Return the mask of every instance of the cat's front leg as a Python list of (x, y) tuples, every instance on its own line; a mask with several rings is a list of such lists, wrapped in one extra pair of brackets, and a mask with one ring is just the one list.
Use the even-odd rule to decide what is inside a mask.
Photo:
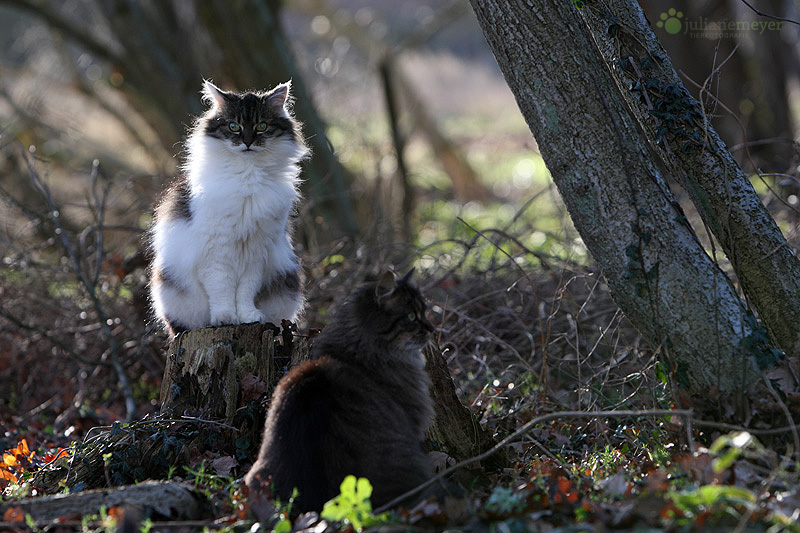
[(236, 311), (237, 317), (240, 323), (244, 324), (257, 322), (264, 323), (266, 320), (264, 313), (255, 306), (256, 295), (260, 288), (261, 284), (261, 277), (260, 272), (246, 272), (239, 281), (236, 292)]
[(201, 282), (208, 296), (210, 312), (210, 322), (212, 326), (216, 326), (232, 324), (238, 324), (236, 309), (236, 285), (235, 280), (230, 273), (230, 269), (220, 265), (212, 265), (200, 273)]

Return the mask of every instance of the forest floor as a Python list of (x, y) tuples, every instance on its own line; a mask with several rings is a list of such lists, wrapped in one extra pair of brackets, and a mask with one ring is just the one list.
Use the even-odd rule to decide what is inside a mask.
[[(643, 345), (611, 300), (602, 278), (589, 268), (527, 250), (501, 231), (473, 233), (471, 240), (439, 242), (413, 252), (395, 247), (362, 247), (351, 254), (329, 253), (309, 268), (309, 312), (302, 327), (323, 325), (329, 307), (366, 277), (377, 275), (382, 265), (393, 264), (399, 270), (416, 265), (459, 396), (502, 447), (510, 460), (500, 469), (486, 461), (456, 471), (452, 478), (464, 488), (463, 494), (442, 501), (426, 500), (413, 507), (376, 512), (365, 498), (364, 486), (345, 485), (337, 507), (289, 521), (287, 501), (266, 508), (251, 501), (241, 480), (253, 458), (230, 457), (208, 450), (167, 471), (163, 478), (189, 487), (201, 504), (192, 519), (171, 518), (146, 507), (130, 531), (256, 531), (445, 530), (513, 532), (538, 531), (800, 531), (800, 483), (790, 437), (771, 428), (747, 432), (715, 422), (700, 398), (689, 398), (673, 384), (653, 351)], [(137, 421), (125, 425), (126, 408), (111, 371), (104, 365), (89, 367), (75, 359), (53, 356), (51, 372), (38, 374), (49, 354), (41, 352), (48, 339), (21, 328), (3, 333), (6, 342), (0, 350), (0, 370), (15, 381), (0, 420), (2, 424), (0, 474), (0, 530), (77, 531), (114, 531), (124, 519), (127, 507), (118, 505), (36, 522), (20, 506), (42, 494), (36, 489), (41, 471), (67, 464), (101, 432), (132, 431), (145, 415), (153, 415), (160, 385), (164, 337), (151, 331), (137, 349), (136, 362), (129, 365), (136, 383)], [(137, 292), (137, 273), (108, 278), (111, 290)], [(432, 458), (440, 468), (453, 467), (454, 459), (434, 453)], [(124, 483), (113, 469), (106, 472), (107, 487)], [(77, 329), (71, 332), (77, 347), (88, 333)], [(5, 297), (15, 298), (13, 284), (5, 284)], [(65, 486), (59, 492), (66, 494), (88, 487)], [(258, 526), (253, 512), (270, 519)], [(11, 367), (28, 367), (28, 372), (9, 372)], [(116, 461), (110, 452), (106, 464)]]

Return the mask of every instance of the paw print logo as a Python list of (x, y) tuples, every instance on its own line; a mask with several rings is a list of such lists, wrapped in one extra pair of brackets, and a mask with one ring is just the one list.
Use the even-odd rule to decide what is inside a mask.
[(655, 25), (660, 28), (664, 28), (667, 33), (672, 34), (676, 34), (680, 32), (682, 25), (682, 21), (680, 20), (683, 16), (683, 13), (672, 8), (671, 8), (666, 12), (661, 12), (660, 19)]

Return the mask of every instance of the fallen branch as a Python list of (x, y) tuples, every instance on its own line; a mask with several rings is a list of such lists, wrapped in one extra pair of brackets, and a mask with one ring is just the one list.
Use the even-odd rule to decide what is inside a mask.
[(17, 509), (32, 517), (36, 523), (55, 520), (65, 517), (78, 515), (82, 516), (98, 513), (101, 508), (109, 509), (113, 507), (123, 506), (141, 509), (149, 508), (165, 518), (195, 519), (200, 518), (199, 495), (195, 495), (193, 485), (179, 482), (161, 481), (147, 481), (134, 485), (103, 489), (89, 490), (77, 493), (53, 495), (10, 502), (0, 503), (0, 516), (4, 515), (8, 509)]

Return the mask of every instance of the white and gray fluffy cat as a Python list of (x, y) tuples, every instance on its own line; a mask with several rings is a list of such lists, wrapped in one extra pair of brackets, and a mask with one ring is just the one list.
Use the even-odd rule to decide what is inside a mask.
[(187, 155), (182, 177), (173, 184), (156, 210), (151, 239), (153, 256), (150, 285), (152, 302), (156, 316), (163, 320), (171, 334), (199, 327), (256, 322), (280, 323), (282, 319), (295, 320), (303, 307), (298, 260), (293, 250), (289, 222), (290, 213), (298, 199), (299, 162), (308, 154), (299, 129), (287, 108), (290, 84), (282, 84), (267, 92), (230, 93), (205, 81), (203, 95), (210, 108), (196, 122), (186, 144)]

